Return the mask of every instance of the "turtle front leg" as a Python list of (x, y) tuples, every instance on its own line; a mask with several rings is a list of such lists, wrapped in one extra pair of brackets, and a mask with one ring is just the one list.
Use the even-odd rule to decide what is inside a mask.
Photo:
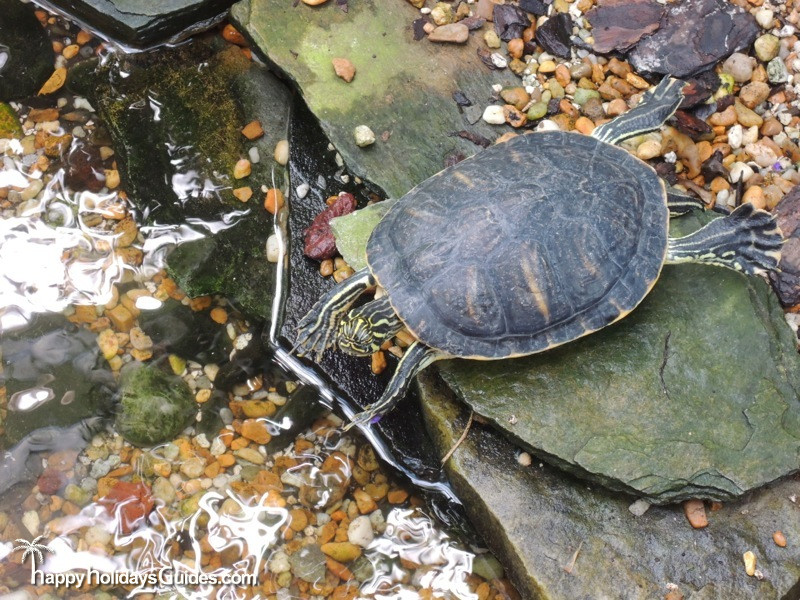
[(682, 216), (694, 210), (703, 210), (707, 209), (707, 205), (702, 200), (684, 193), (668, 185), (666, 186), (667, 196), (667, 204), (670, 218)]
[(748, 274), (758, 274), (777, 269), (780, 259), (782, 245), (785, 241), (773, 215), (748, 203), (740, 206), (728, 216), (716, 219), (690, 235), (680, 238), (670, 238), (668, 242), (667, 263), (679, 263), (692, 262), (721, 266)]
[(355, 426), (365, 425), (375, 422), (392, 409), (400, 399), (404, 397), (412, 379), (419, 372), (434, 362), (448, 357), (443, 352), (433, 349), (420, 342), (416, 341), (409, 346), (399, 363), (391, 380), (380, 399), (376, 402), (366, 407), (364, 411), (353, 416), (352, 421), (344, 427), (344, 432)]
[(314, 352), (317, 363), (321, 360), (324, 350), (333, 345), (338, 324), (358, 297), (368, 289), (376, 286), (377, 283), (368, 268), (359, 271), (333, 288), (317, 302), (299, 323), (295, 348), (299, 349), (298, 355), (303, 357)]

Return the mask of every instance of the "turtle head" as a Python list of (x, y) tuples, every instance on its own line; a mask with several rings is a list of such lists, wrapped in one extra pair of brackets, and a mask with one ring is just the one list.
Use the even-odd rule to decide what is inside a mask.
[(379, 350), (382, 344), (396, 334), (401, 329), (402, 325), (385, 296), (356, 308), (352, 309), (340, 323), (338, 333), (338, 344), (341, 350), (356, 356), (370, 356)]

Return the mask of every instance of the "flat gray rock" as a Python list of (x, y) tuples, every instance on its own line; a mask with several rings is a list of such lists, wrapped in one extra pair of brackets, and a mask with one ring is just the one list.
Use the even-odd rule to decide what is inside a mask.
[[(679, 506), (651, 507), (644, 515), (635, 518), (628, 508), (635, 498), (587, 484), (535, 460), (530, 467), (521, 467), (516, 460), (519, 450), (492, 430), (474, 423), (468, 435), (445, 466), (450, 479), (472, 522), (502, 563), (523, 598), (543, 600), (589, 600), (606, 599), (649, 600), (665, 597), (674, 585), (686, 600), (794, 600), (800, 597), (800, 508), (796, 502), (800, 482), (793, 478), (785, 479), (708, 514), (709, 526), (701, 530), (692, 529)], [(467, 423), (467, 410), (431, 372), (420, 376), (423, 407), (427, 425), (442, 455), (457, 441)], [(746, 576), (742, 553), (752, 550), (764, 580)], [(789, 541), (785, 549), (773, 544), (772, 533), (780, 529)], [(557, 430), (564, 431), (569, 427), (563, 423)]]

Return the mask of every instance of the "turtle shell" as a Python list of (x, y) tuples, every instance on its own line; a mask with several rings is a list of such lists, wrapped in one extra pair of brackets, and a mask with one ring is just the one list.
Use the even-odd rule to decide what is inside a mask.
[(619, 148), (578, 133), (542, 132), (518, 136), (440, 172), (412, 189), (389, 210), (368, 239), (368, 265), (401, 319), (421, 341), (450, 355), (478, 359), (495, 359), (536, 353), (591, 333), (625, 316), (642, 300), (656, 282), (665, 259), (668, 230), (667, 199), (664, 184), (651, 167)]

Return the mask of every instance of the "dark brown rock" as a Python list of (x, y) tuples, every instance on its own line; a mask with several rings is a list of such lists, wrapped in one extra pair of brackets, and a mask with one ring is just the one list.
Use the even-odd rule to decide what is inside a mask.
[(98, 192), (103, 188), (105, 181), (105, 176), (102, 166), (102, 159), (97, 146), (81, 143), (75, 143), (67, 156), (67, 168), (65, 176), (65, 183), (74, 190), (86, 189), (92, 192)]
[(786, 306), (792, 306), (800, 304), (800, 185), (793, 188), (780, 202), (776, 207), (774, 211), (783, 234), (787, 241), (783, 247), (781, 261), (779, 265), (781, 271), (771, 273), (770, 278), (782, 304)]
[(691, 76), (708, 69), (734, 52), (748, 48), (756, 38), (760, 30), (753, 16), (731, 3), (720, 0), (688, 0), (671, 4), (663, 17), (661, 27), (653, 34), (642, 39), (628, 55), (628, 59), (637, 71), (671, 75), (677, 77)]
[(594, 38), (593, 48), (595, 52), (604, 53), (615, 51), (627, 51), (645, 35), (652, 33), (658, 29), (664, 12), (664, 7), (653, 0), (604, 0), (593, 9), (587, 13), (586, 17), (592, 26), (592, 34)]
[(495, 31), (502, 40), (507, 42), (516, 38), (522, 38), (522, 31), (530, 25), (530, 21), (526, 12), (515, 5), (509, 4), (499, 4), (495, 6), (493, 15)]
[(569, 14), (564, 13), (560, 13), (548, 19), (536, 32), (536, 41), (550, 54), (563, 58), (568, 58), (571, 56), (570, 47), (571, 44), (570, 39), (572, 31), (572, 20)]

